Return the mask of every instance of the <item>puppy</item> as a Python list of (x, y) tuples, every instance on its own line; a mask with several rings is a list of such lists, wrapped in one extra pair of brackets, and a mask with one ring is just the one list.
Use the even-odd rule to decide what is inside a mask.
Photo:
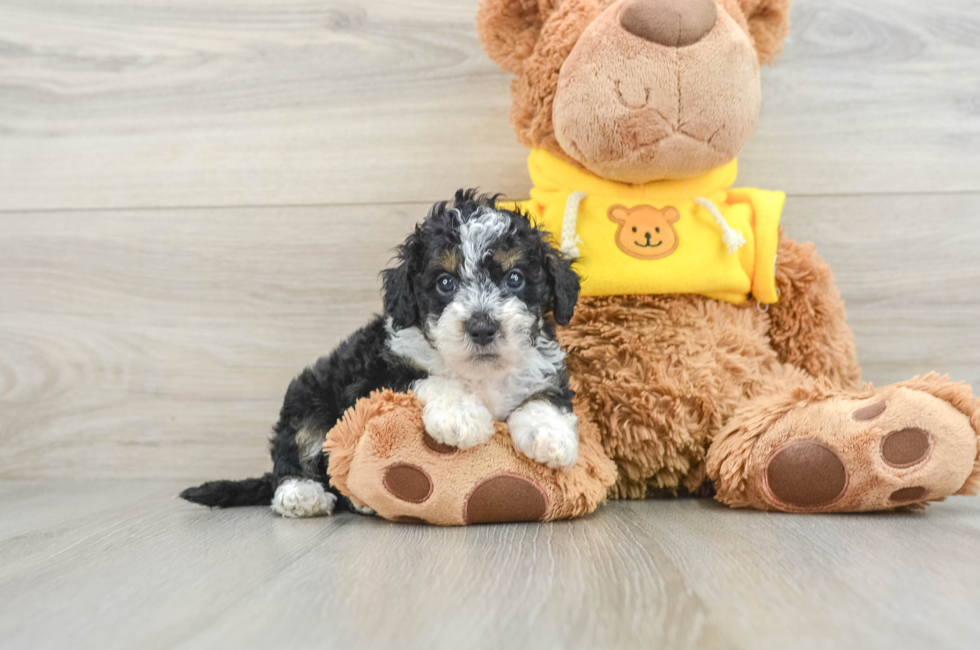
[(195, 503), (215, 507), (268, 504), (283, 517), (306, 517), (331, 514), (340, 494), (328, 487), (327, 460), (321, 450), (326, 434), (356, 401), (379, 389), (412, 390), (422, 404), (425, 429), (436, 441), (466, 449), (486, 442), (494, 433), (494, 420), (507, 421), (515, 447), (529, 458), (553, 468), (567, 469), (576, 463), (578, 452), (577, 424), (564, 365), (564, 355), (555, 337), (555, 323), (565, 325), (571, 319), (579, 291), (579, 278), (542, 232), (523, 214), (500, 208), (495, 198), (460, 190), (452, 202), (439, 202), (397, 251), (397, 265), (383, 272), (384, 313), (291, 381), (271, 440), (272, 472), (258, 479), (210, 482), (184, 491), (180, 496)]

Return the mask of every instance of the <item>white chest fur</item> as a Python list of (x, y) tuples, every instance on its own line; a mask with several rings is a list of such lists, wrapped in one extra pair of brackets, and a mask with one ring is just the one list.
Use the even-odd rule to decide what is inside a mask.
[(482, 378), (479, 372), (463, 373), (448, 366), (418, 328), (408, 328), (395, 331), (389, 326), (389, 348), (394, 352), (409, 359), (430, 373), (432, 378), (438, 378), (456, 383), (459, 389), (478, 398), (495, 419), (503, 421), (519, 406), (530, 397), (555, 386), (556, 376), (563, 364), (564, 354), (557, 342), (540, 337), (521, 357), (520, 361), (503, 377)]

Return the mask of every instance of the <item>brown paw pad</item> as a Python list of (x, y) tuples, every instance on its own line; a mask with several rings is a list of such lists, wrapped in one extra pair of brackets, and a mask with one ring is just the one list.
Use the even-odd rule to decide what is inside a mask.
[(432, 493), (433, 485), (428, 475), (420, 467), (403, 463), (390, 466), (385, 472), (383, 483), (386, 489), (393, 495), (401, 500), (413, 503), (421, 503), (427, 500)]
[(923, 487), (907, 487), (895, 491), (889, 496), (890, 501), (898, 503), (903, 502), (912, 502), (921, 500), (927, 494), (927, 489)]
[(464, 509), (464, 519), (467, 524), (531, 521), (540, 521), (547, 513), (547, 499), (543, 491), (536, 485), (526, 478), (509, 474), (493, 476), (479, 484), (468, 496)]
[(889, 433), (881, 441), (881, 455), (887, 464), (896, 468), (906, 468), (920, 463), (926, 459), (931, 448), (929, 432), (919, 428), (906, 428)]
[(449, 455), (455, 453), (458, 449), (450, 445), (438, 442), (426, 432), (423, 432), (423, 442), (426, 448), (440, 455)]
[(815, 508), (830, 504), (843, 494), (847, 485), (847, 473), (843, 463), (835, 452), (821, 443), (811, 440), (797, 440), (782, 446), (773, 453), (766, 468), (766, 480), (769, 490), (775, 498), (786, 504), (802, 508)]
[(416, 525), (428, 525), (428, 522), (423, 519), (418, 517), (408, 516), (397, 516), (391, 519), (391, 521), (401, 524)]
[(887, 402), (883, 400), (871, 404), (855, 411), (852, 415), (853, 419), (857, 421), (870, 421), (876, 419), (887, 409)]

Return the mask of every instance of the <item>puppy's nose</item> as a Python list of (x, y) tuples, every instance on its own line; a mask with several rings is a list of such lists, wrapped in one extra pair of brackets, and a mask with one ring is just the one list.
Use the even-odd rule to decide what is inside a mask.
[(711, 31), (717, 21), (717, 5), (715, 0), (628, 0), (621, 11), (620, 22), (623, 28), (633, 34), (651, 42), (670, 47), (682, 47), (696, 43)]
[(466, 332), (473, 342), (481, 346), (485, 346), (492, 343), (499, 329), (499, 324), (493, 319), (487, 315), (483, 314), (479, 314), (467, 320), (466, 327)]

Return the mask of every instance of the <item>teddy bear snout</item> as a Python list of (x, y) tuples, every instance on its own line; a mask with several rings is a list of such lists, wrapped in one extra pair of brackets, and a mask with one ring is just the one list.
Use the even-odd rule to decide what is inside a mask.
[(625, 30), (634, 35), (654, 43), (671, 47), (682, 47), (696, 43), (709, 33), (718, 20), (716, 0), (627, 0), (620, 13), (620, 23)]

